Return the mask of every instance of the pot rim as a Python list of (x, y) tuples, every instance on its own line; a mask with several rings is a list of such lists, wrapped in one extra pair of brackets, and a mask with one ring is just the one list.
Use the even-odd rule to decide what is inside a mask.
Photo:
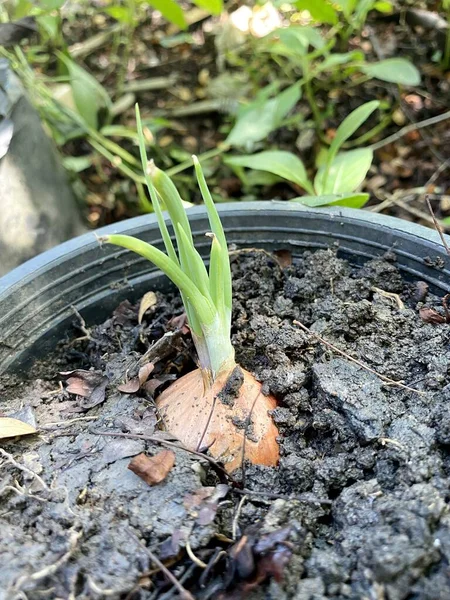
[[(286, 212), (286, 217), (292, 212), (317, 215), (332, 220), (341, 219), (347, 221), (356, 221), (362, 224), (366, 223), (373, 227), (377, 225), (385, 232), (399, 232), (428, 241), (432, 243), (442, 244), (439, 234), (434, 230), (418, 224), (395, 217), (370, 212), (366, 210), (340, 207), (309, 208), (296, 203), (287, 201), (262, 201), (228, 202), (216, 205), (220, 215), (239, 211), (250, 214), (254, 212), (262, 213), (267, 212), (269, 217), (271, 212)], [(30, 259), (0, 278), (0, 299), (6, 292), (10, 293), (12, 287), (35, 275), (40, 271), (49, 267), (52, 263), (81, 249), (98, 245), (98, 236), (116, 233), (126, 233), (130, 235), (139, 235), (140, 231), (152, 225), (157, 223), (156, 214), (150, 213), (118, 222), (81, 235), (56, 246)], [(204, 205), (188, 208), (188, 216), (206, 215), (206, 209)], [(447, 242), (450, 247), (450, 235), (444, 235)]]

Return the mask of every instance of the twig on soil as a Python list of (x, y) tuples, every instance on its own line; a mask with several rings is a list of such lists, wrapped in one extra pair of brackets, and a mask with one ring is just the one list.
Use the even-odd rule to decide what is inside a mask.
[[(113, 437), (121, 437), (131, 439), (139, 439), (163, 445), (175, 449), (182, 450), (207, 461), (212, 465), (214, 469), (231, 481), (232, 483), (237, 484), (238, 482), (223, 468), (211, 457), (200, 452), (191, 450), (178, 443), (162, 439), (155, 436), (150, 436), (138, 434), (130, 434), (118, 432), (109, 432), (91, 431), (95, 435), (99, 435)], [(67, 434), (58, 434), (61, 435), (69, 435)]]
[(126, 528), (129, 534), (139, 545), (141, 549), (145, 551), (151, 560), (161, 571), (177, 590), (180, 596), (184, 600), (196, 600), (188, 590), (187, 591), (173, 574), (159, 559), (134, 533), (130, 528)]
[(263, 498), (267, 498), (267, 500), (274, 500), (278, 499), (290, 501), (295, 501), (307, 503), (311, 504), (315, 504), (332, 505), (332, 501), (328, 499), (318, 498), (307, 495), (296, 495), (292, 496), (262, 491), (256, 491), (248, 489), (244, 489), (230, 488), (230, 492), (236, 493), (240, 495), (255, 496)]
[(232, 536), (233, 540), (237, 540), (238, 528), (238, 523), (242, 509), (243, 506), (248, 497), (247, 495), (243, 495), (243, 496), (239, 502), (236, 512), (236, 513), (233, 519), (232, 528)]
[(147, 91), (153, 91), (170, 88), (172, 86), (177, 82), (178, 76), (176, 73), (172, 73), (171, 75), (167, 76), (148, 78), (150, 79), (133, 80), (126, 83), (123, 87), (123, 91), (127, 93), (135, 93)]
[(409, 133), (420, 129), (425, 128), (446, 120), (450, 118), (450, 110), (442, 114), (435, 116), (417, 123), (412, 123), (402, 128), (394, 134), (391, 135), (384, 139), (369, 146), (369, 147), (373, 152), (391, 143), (395, 142), (403, 137)]
[(398, 381), (394, 380), (379, 373), (361, 361), (354, 358), (331, 343), (327, 341), (316, 333), (312, 331), (299, 321), (295, 320), (292, 322), (304, 331), (313, 337), (314, 337), (323, 344), (352, 362), (377, 376), (388, 385), (394, 385), (406, 390), (422, 395), (426, 393), (425, 392), (410, 387)]
[(98, 420), (99, 416), (84, 416), (66, 420), (65, 421), (51, 422), (41, 426), (40, 427), (41, 430), (51, 430), (56, 427), (66, 427), (71, 425), (74, 423), (82, 421), (89, 421)]
[(282, 266), (279, 260), (276, 255), (264, 249), (260, 248), (255, 248), (249, 247), (251, 248), (241, 248), (234, 250), (229, 250), (229, 256), (244, 254), (259, 253), (264, 254), (271, 259), (274, 260), (279, 267), (282, 268)]
[(109, 37), (123, 28), (123, 24), (117, 23), (105, 31), (103, 31), (87, 39), (82, 42), (71, 45), (68, 50), (72, 58), (79, 58), (85, 56), (98, 49), (108, 41)]
[(450, 256), (450, 249), (445, 239), (442, 229), (435, 216), (433, 209), (431, 205), (430, 200), (428, 195), (426, 195), (425, 200), (427, 204), (430, 213), (436, 230), (438, 233), (448, 256)]
[(189, 537), (186, 541), (186, 551), (189, 557), (192, 561), (194, 563), (198, 566), (203, 569), (207, 569), (207, 564), (205, 563), (195, 555), (191, 547), (189, 539)]
[(87, 582), (90, 589), (96, 594), (107, 597), (113, 596), (116, 597), (126, 593), (130, 590), (128, 589), (114, 589), (102, 588), (94, 581), (90, 575), (87, 575)]
[(25, 584), (30, 581), (38, 581), (54, 575), (71, 557), (75, 551), (78, 545), (78, 542), (82, 535), (82, 530), (76, 532), (72, 527), (72, 532), (69, 539), (69, 549), (65, 554), (52, 564), (30, 575), (24, 575), (18, 579), (12, 588), (12, 591), (19, 591), (23, 586)]
[(405, 306), (399, 295), (394, 293), (387, 292), (377, 287), (374, 286), (370, 289), (375, 292), (378, 293), (384, 297), (391, 299), (396, 303), (399, 310), (404, 310)]
[[(80, 323), (79, 327), (82, 332), (83, 334), (84, 332), (85, 339), (91, 340), (91, 334), (89, 329), (87, 328), (86, 323), (84, 319), (81, 315), (77, 308), (73, 305), (71, 305), (72, 310), (78, 319)], [(84, 339), (82, 338), (77, 338), (80, 339)]]
[(36, 473), (30, 469), (23, 465), (17, 462), (10, 453), (6, 452), (4, 449), (0, 448), (0, 454), (10, 462), (13, 466), (22, 471), (26, 473), (36, 479), (44, 489), (49, 489), (49, 488), (43, 479)]
[(49, 501), (45, 499), (27, 492), (16, 482), (16, 487), (10, 485), (6, 485), (0, 489), (0, 497), (2, 496), (4, 491), (9, 491), (13, 492), (18, 495), (37, 500), (41, 502), (47, 503)]

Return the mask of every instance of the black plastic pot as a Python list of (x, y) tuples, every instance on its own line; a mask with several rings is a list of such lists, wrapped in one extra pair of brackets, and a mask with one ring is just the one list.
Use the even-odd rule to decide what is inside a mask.
[[(103, 321), (125, 297), (135, 301), (147, 291), (168, 287), (168, 280), (149, 262), (134, 254), (111, 246), (100, 247), (93, 232), (58, 246), (25, 263), (0, 280), (0, 373), (27, 369), (31, 360), (42, 358), (54, 347), (74, 319), (74, 306), (82, 314), (88, 324)], [(339, 255), (355, 264), (359, 264), (394, 249), (402, 273), (407, 279), (427, 281), (432, 292), (442, 295), (450, 290), (450, 261), (436, 232), (408, 222), (363, 211), (338, 208), (314, 210), (302, 208), (294, 204), (275, 202), (232, 203), (220, 205), (219, 209), (229, 244), (235, 244), (240, 247), (256, 247), (272, 250), (289, 248), (294, 258), (305, 251), (338, 245)], [(117, 232), (134, 235), (162, 247), (155, 216), (143, 216), (101, 229), (98, 234)], [(197, 207), (188, 212), (197, 247), (202, 255), (208, 255), (210, 240), (203, 235), (209, 228), (204, 207)]]

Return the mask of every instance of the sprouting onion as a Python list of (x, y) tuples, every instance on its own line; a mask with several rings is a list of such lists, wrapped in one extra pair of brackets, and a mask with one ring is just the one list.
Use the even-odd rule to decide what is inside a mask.
[[(230, 265), (226, 240), (222, 225), (197, 158), (193, 157), (197, 179), (207, 211), (211, 230), (211, 249), (208, 271), (194, 244), (191, 229), (182, 201), (174, 184), (168, 176), (147, 159), (143, 129), (137, 105), (136, 112), (141, 160), (148, 189), (167, 254), (152, 245), (131, 236), (114, 234), (99, 238), (101, 242), (114, 244), (135, 252), (152, 262), (167, 275), (180, 291), (197, 353), (199, 368), (178, 380), (159, 396), (157, 403), (168, 430), (190, 448), (197, 450), (208, 447), (212, 455), (225, 463), (228, 470), (236, 469), (245, 457), (257, 464), (275, 465), (278, 460), (277, 430), (269, 414), (276, 405), (275, 398), (261, 394), (261, 384), (249, 373), (236, 365), (234, 349), (231, 343), (232, 286)], [(162, 202), (168, 211), (173, 228), (177, 250), (172, 241), (161, 208)], [(249, 429), (252, 435), (246, 436)]]

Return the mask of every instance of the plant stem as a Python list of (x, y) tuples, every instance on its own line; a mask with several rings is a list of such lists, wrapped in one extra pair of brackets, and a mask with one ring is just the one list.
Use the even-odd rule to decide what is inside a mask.
[[(226, 144), (222, 144), (216, 148), (211, 149), (199, 155), (198, 156), (199, 161), (203, 163), (208, 160), (209, 160), (226, 152), (230, 148)], [(193, 166), (193, 162), (192, 158), (190, 158), (170, 168), (165, 171), (167, 175), (171, 177)]]

